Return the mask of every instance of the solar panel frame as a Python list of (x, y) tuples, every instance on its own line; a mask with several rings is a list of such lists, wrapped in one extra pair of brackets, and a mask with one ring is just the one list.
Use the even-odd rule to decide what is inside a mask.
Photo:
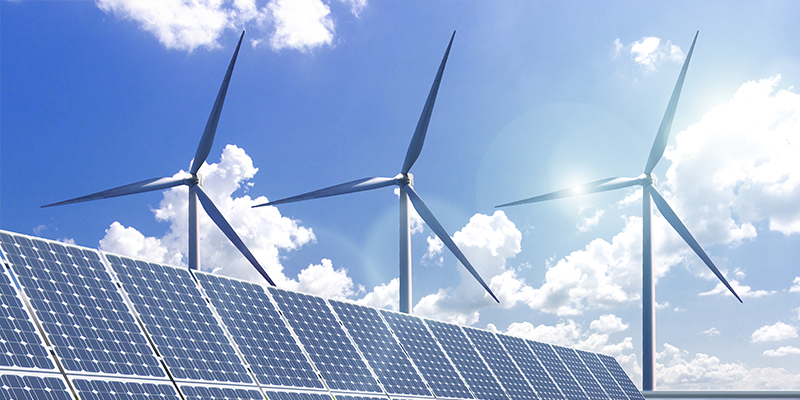
[[(269, 400), (333, 400), (332, 396), (328, 393), (300, 392), (273, 390), (266, 390), (265, 394)], [(337, 396), (335, 400), (341, 400), (351, 397), (349, 396)]]
[(202, 296), (197, 283), (187, 269), (146, 262), (110, 253), (102, 252), (132, 304), (134, 310), (175, 381), (235, 385), (245, 388), (256, 387), (254, 379), (237, 353), (223, 326), (214, 314), (206, 298)]
[(286, 319), (326, 384), (331, 391), (369, 393), (367, 394), (383, 393), (383, 389), (362, 356), (358, 351), (335, 314), (326, 301), (321, 297), (269, 287), (268, 291)]
[(174, 385), (170, 381), (131, 379), (120, 379), (108, 380), (95, 377), (92, 378), (73, 376), (71, 382), (81, 400), (139, 400), (143, 399), (154, 400), (182, 400)]
[(101, 374), (107, 376), (126, 376), (159, 379), (167, 379), (167, 375), (124, 299), (123, 293), (113, 282), (98, 251), (17, 234), (4, 233), (0, 238), (3, 243), (4, 251), (16, 255), (7, 257), (10, 262), (11, 270), (22, 288), (22, 292), (33, 310), (33, 317), (44, 334), (44, 342), (53, 349), (58, 364), (62, 366), (67, 374)]
[(195, 272), (204, 293), (211, 301), (216, 312), (221, 318), (235, 344), (259, 383), (263, 387), (302, 388), (326, 390), (323, 382), (298, 343), (291, 330), (274, 304), (266, 289), (262, 285), (203, 272)]
[(184, 400), (264, 400), (264, 394), (258, 389), (252, 387), (248, 388), (239, 386), (211, 385), (188, 384), (180, 384), (179, 386)]
[(427, 385), (412, 362), (405, 353), (395, 337), (376, 309), (369, 307), (329, 299), (329, 303), (356, 345), (387, 393), (391, 395), (401, 395), (433, 397)]
[(466, 382), (476, 399), (485, 400), (508, 400), (509, 397), (489, 368), (461, 328), (456, 325), (438, 321), (423, 319), (454, 365)]
[(502, 386), (506, 393), (511, 399), (530, 400), (538, 399), (537, 395), (528, 381), (494, 333), (487, 331), (469, 327), (462, 327), (462, 328), (484, 361), (489, 367), (495, 377)]
[(514, 361), (536, 393), (538, 397), (544, 400), (564, 400), (566, 399), (552, 378), (544, 368), (536, 357), (531, 351), (523, 339), (507, 335), (496, 333), (496, 335), (503, 346)]
[(406, 353), (418, 369), (437, 398), (468, 399), (474, 399), (462, 376), (428, 328), (419, 317), (385, 310), (379, 310), (382, 316), (399, 341)]
[(623, 392), (627, 395), (630, 400), (645, 400), (642, 394), (617, 362), (617, 360), (610, 356), (602, 354), (597, 354), (598, 357), (603, 364), (607, 369), (611, 375), (620, 386)]
[(579, 357), (574, 349), (568, 348), (562, 346), (552, 345), (553, 348), (576, 379), (587, 395), (592, 400), (608, 400), (609, 398), (598, 382), (590, 372)]
[(59, 373), (48, 373), (17, 370), (0, 370), (0, 400), (75, 400), (74, 396), (63, 376)]
[(611, 399), (623, 399), (627, 397), (620, 387), (600, 360), (597, 355), (597, 354), (581, 350), (576, 350), (577, 354), (603, 389)]
[(564, 396), (569, 400), (588, 400), (588, 397), (568, 369), (549, 344), (527, 340), (525, 341), (529, 348), (541, 363), (550, 376), (559, 388)]

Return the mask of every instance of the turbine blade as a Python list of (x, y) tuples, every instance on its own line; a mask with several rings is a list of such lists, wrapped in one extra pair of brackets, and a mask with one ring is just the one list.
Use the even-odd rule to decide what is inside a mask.
[(369, 190), (393, 185), (397, 184), (397, 180), (393, 178), (370, 177), (372, 178), (365, 178), (341, 184), (318, 190), (295, 196), (265, 203), (253, 206), (253, 208), (262, 206), (283, 204), (325, 197), (335, 196), (345, 194)]
[(566, 189), (518, 201), (495, 206), (496, 208), (532, 203), (592, 193), (608, 191), (636, 185), (641, 181), (637, 178), (629, 178), (616, 177), (612, 178), (608, 178), (592, 182)]
[(408, 173), (420, 154), (423, 146), (434, 105), (446, 63), (452, 44), (455, 34), (455, 30), (452, 35), (428, 96), (407, 152), (402, 169), (403, 174)]
[(78, 203), (96, 200), (122, 196), (139, 193), (161, 190), (185, 184), (188, 184), (186, 178), (162, 177), (164, 178), (154, 178), (126, 185), (84, 196), (42, 206), (42, 208)]
[(651, 185), (646, 187), (657, 207), (661, 213), (670, 224), (707, 266), (741, 303), (741, 299), (727, 281), (698, 243), (657, 190)]
[(410, 185), (406, 185), (405, 189), (410, 200), (420, 216), (455, 256), (492, 297), (495, 301), (499, 303), (498, 299), (453, 241), (445, 230), (427, 207), (423, 201)]
[(245, 32), (243, 30), (238, 43), (226, 73), (214, 104), (199, 144), (190, 169), (192, 174), (196, 174), (206, 159), (212, 147), (217, 127), (220, 117), (224, 101), (236, 60), (242, 41)]
[(668, 142), (671, 128), (681, 91), (688, 68), (688, 67), (699, 32), (699, 30), (695, 36), (686, 58), (670, 100), (667, 109), (663, 118), (649, 156), (645, 169), (645, 174), (650, 174), (662, 157)]
[(229, 239), (234, 245), (266, 280), (270, 285), (275, 286), (275, 284), (258, 262), (240, 238), (203, 190), (197, 185), (191, 186), (208, 215)]

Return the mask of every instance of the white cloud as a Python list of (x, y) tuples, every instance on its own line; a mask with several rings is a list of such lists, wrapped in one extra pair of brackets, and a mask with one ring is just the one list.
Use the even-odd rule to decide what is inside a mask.
[[(737, 280), (730, 279), (729, 282), (731, 286), (740, 298), (759, 298), (776, 293), (775, 291), (757, 290), (754, 291), (750, 286), (740, 284)], [(709, 291), (700, 293), (700, 296), (716, 295), (719, 294), (727, 296), (733, 296), (728, 289), (720, 282), (715, 287), (715, 288)]]
[(713, 327), (712, 327), (707, 330), (700, 332), (700, 334), (711, 337), (712, 336), (718, 336), (722, 333), (720, 331)]
[(313, 264), (300, 272), (297, 277), (297, 281), (287, 280), (282, 288), (307, 293), (311, 293), (325, 298), (342, 300), (347, 299), (365, 291), (362, 285), (355, 288), (352, 279), (347, 274), (347, 269), (334, 269), (331, 260), (327, 259), (323, 259), (320, 264)]
[(379, 308), (383, 308), (395, 311), (399, 310), (399, 278), (394, 278), (387, 284), (376, 286), (373, 291), (367, 294), (362, 298), (356, 301), (358, 303), (367, 306)]
[(800, 292), (800, 277), (796, 277), (793, 282), (793, 287), (792, 285), (789, 291), (792, 292)]
[(751, 341), (756, 342), (777, 341), (794, 338), (798, 338), (798, 329), (795, 327), (778, 321), (777, 323), (759, 328), (751, 335)]
[[(409, 201), (408, 209), (409, 225), (409, 229), (412, 235), (423, 232), (425, 225), (424, 221), (419, 215), (417, 211)], [(396, 187), (394, 189), (394, 193), (399, 199), (400, 192), (400, 188)], [(430, 246), (430, 239), (429, 244)]]
[[(575, 227), (581, 232), (588, 232), (592, 227), (597, 226), (601, 217), (603, 216), (604, 212), (603, 210), (596, 210), (594, 215), (585, 217)], [(589, 207), (583, 207), (579, 210), (579, 214), (583, 214), (583, 212)]]
[(620, 355), (625, 351), (633, 349), (632, 337), (625, 337), (621, 342), (609, 343), (609, 334), (623, 330), (628, 327), (620, 319), (613, 315), (608, 315), (594, 321), (590, 325), (592, 330), (599, 330), (594, 327), (602, 327), (608, 324), (609, 332), (593, 333), (584, 332), (580, 325), (573, 320), (562, 321), (554, 326), (541, 325), (535, 326), (529, 322), (511, 323), (505, 333), (514, 336), (536, 341), (611, 355)]
[(627, 329), (629, 325), (622, 322), (622, 319), (612, 314), (603, 315), (598, 318), (598, 320), (592, 321), (589, 328), (603, 333), (614, 333), (623, 331)]
[(698, 353), (691, 359), (687, 359), (688, 353), (668, 344), (664, 344), (664, 352), (658, 353), (657, 358), (656, 376), (658, 377), (658, 388), (662, 390), (752, 390), (756, 388), (760, 390), (794, 389), (800, 385), (800, 375), (793, 374), (782, 368), (755, 368), (749, 369), (744, 363), (723, 363), (716, 357)]
[(781, 357), (789, 355), (800, 355), (800, 348), (795, 347), (791, 346), (784, 346), (774, 350), (767, 350), (763, 352), (763, 355), (773, 357)]
[[(192, 51), (199, 47), (214, 48), (219, 46), (218, 41), (226, 30), (239, 31), (244, 28), (250, 29), (253, 35), (251, 41), (254, 46), (268, 42), (273, 50), (294, 49), (306, 52), (322, 46), (332, 46), (335, 33), (334, 18), (328, 5), (323, 0), (270, 0), (260, 7), (252, 0), (170, 0), (148, 1), (126, 0), (96, 0), (97, 6), (102, 10), (119, 18), (135, 21), (144, 30), (152, 34), (167, 48)], [(367, 5), (367, 0), (341, 0), (350, 7), (350, 11), (357, 19)]]
[(623, 46), (619, 39), (615, 39), (615, 56), (619, 55), (624, 47), (629, 48), (632, 59), (647, 72), (654, 72), (659, 64), (665, 61), (682, 62), (685, 57), (679, 46), (674, 45), (669, 41), (662, 45), (660, 38), (654, 37), (645, 37), (640, 40), (633, 43), (627, 46)]
[(428, 247), (426, 253), (422, 259), (423, 264), (429, 265), (431, 264), (435, 265), (442, 266), (444, 259), (442, 255), (444, 244), (435, 234), (433, 234), (427, 238)]

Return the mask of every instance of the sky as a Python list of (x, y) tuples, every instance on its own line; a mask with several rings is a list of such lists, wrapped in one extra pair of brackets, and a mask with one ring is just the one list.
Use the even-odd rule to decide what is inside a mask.
[[(656, 278), (657, 390), (731, 390), (800, 389), (800, 120), (799, 2), (788, 1), (608, 1), (458, 1), (416, 2), (352, 0), (214, 0), (139, 2), (129, 0), (0, 2), (0, 229), (48, 238), (178, 266), (187, 265), (187, 188), (50, 208), (40, 206), (155, 177), (187, 172), (241, 30), (246, 30), (211, 152), (202, 169), (203, 187), (279, 287), (390, 309), (398, 308), (398, 195), (390, 188), (273, 207), (250, 208), (258, 204), (365, 177), (397, 175), (450, 36), (456, 32), (421, 156), (412, 169), (415, 189), (501, 301), (496, 305), (417, 216), (412, 217), (413, 313), (423, 316), (615, 356), (637, 385), (641, 385), (641, 187), (500, 209), (497, 205), (608, 177), (640, 175), (692, 39), (699, 32), (664, 157), (655, 169), (656, 187), (744, 300), (738, 303), (655, 210), (653, 214), (654, 265)], [(201, 269), (261, 283), (265, 282), (201, 210)]]

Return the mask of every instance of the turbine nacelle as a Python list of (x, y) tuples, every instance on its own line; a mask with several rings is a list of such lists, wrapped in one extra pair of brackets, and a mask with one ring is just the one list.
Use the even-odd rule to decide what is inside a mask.
[(413, 174), (409, 173), (398, 173), (394, 178), (395, 181), (400, 188), (407, 186), (408, 186), (412, 188), (414, 187), (414, 179)]
[(642, 174), (636, 178), (639, 185), (643, 187), (648, 187), (646, 186), (651, 185), (655, 187), (657, 182), (657, 178), (655, 174), (651, 173), (644, 173)]

